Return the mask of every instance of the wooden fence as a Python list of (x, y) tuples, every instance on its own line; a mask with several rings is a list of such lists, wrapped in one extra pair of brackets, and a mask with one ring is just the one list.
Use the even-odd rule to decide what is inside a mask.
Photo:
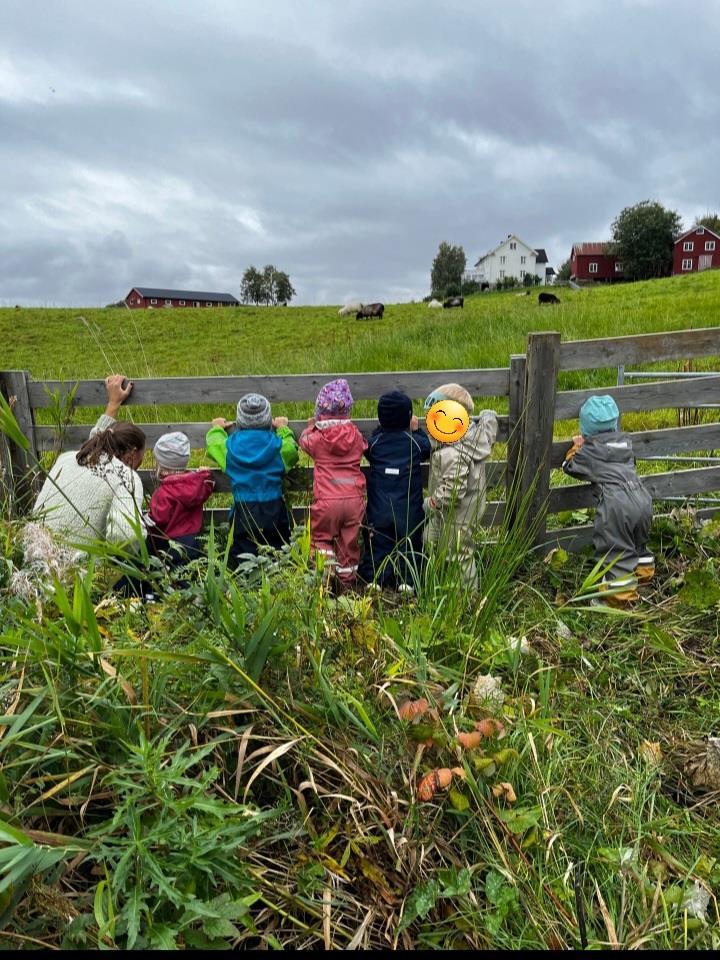
[[(547, 515), (592, 506), (594, 501), (588, 484), (551, 487), (551, 469), (560, 466), (571, 439), (554, 441), (555, 422), (575, 419), (585, 398), (600, 391), (614, 396), (622, 413), (667, 408), (690, 408), (719, 400), (720, 376), (673, 383), (659, 382), (558, 392), (558, 377), (562, 372), (644, 364), (720, 355), (720, 327), (595, 340), (562, 342), (559, 333), (530, 333), (525, 354), (512, 356), (507, 368), (404, 372), (221, 377), (192, 377), (137, 380), (127, 406), (214, 404), (223, 410), (245, 392), (258, 391), (274, 403), (313, 400), (322, 384), (338, 376), (346, 376), (355, 400), (370, 400), (391, 389), (403, 389), (412, 399), (423, 398), (437, 383), (460, 381), (475, 397), (508, 397), (509, 414), (499, 417), (498, 442), (507, 442), (507, 459), (488, 462), (488, 483), (505, 489), (503, 499), (488, 503), (484, 523), (497, 524), (505, 514), (509, 488), (530, 499), (538, 527), (537, 542), (558, 543), (575, 550), (589, 541), (591, 526), (547, 530)], [(68, 424), (59, 439), (57, 427), (37, 423), (36, 411), (48, 408), (74, 388), (73, 408), (105, 405), (105, 391), (102, 379), (75, 382), (34, 380), (26, 371), (0, 372), (0, 386), (6, 398), (12, 397), (14, 413), (30, 445), (30, 453), (6, 443), (0, 466), (17, 513), (30, 502), (34, 488), (32, 464), (48, 449), (76, 449), (87, 436), (88, 425)], [(720, 449), (720, 423), (631, 433), (637, 458)], [(720, 489), (720, 465), (648, 475), (642, 479), (656, 500), (666, 496), (689, 496)], [(203, 448), (208, 422), (146, 423), (142, 424), (150, 447), (163, 432), (182, 429), (189, 437), (193, 448)], [(355, 420), (361, 431), (368, 436), (377, 424), (374, 419)], [(217, 493), (230, 491), (226, 476), (215, 470)], [(306, 421), (290, 421), (297, 436)], [(146, 486), (152, 483), (152, 471), (141, 471)], [(312, 468), (305, 468), (308, 488)]]

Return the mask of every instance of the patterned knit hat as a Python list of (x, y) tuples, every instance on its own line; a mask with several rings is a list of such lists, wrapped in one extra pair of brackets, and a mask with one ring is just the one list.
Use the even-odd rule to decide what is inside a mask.
[(155, 459), (159, 467), (170, 470), (185, 470), (188, 465), (190, 454), (190, 443), (188, 438), (184, 433), (176, 431), (164, 434), (157, 441), (153, 449)]
[(315, 413), (316, 418), (325, 415), (340, 417), (349, 417), (353, 406), (353, 401), (348, 382), (342, 377), (324, 385), (319, 392), (316, 402)]
[(408, 429), (412, 415), (412, 403), (409, 397), (401, 391), (396, 390), (383, 394), (378, 400), (378, 419), (381, 426), (386, 429)]
[(437, 402), (444, 400), (452, 400), (460, 403), (472, 416), (474, 409), (474, 403), (468, 391), (460, 385), (455, 383), (449, 383), (441, 386), (432, 391), (426, 399), (423, 407), (427, 410)]
[(581, 434), (586, 437), (591, 437), (601, 432), (616, 431), (618, 427), (619, 410), (616, 403), (610, 395), (597, 395), (589, 397), (582, 406), (579, 415), (579, 422)]
[(256, 393), (249, 393), (240, 398), (237, 405), (236, 416), (237, 425), (239, 429), (269, 429), (272, 425), (271, 405), (265, 397)]

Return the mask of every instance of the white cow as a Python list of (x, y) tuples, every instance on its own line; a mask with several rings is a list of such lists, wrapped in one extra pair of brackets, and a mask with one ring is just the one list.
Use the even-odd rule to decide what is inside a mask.
[(338, 314), (340, 316), (347, 316), (356, 314), (360, 310), (363, 308), (363, 304), (359, 302), (352, 302), (345, 305), (339, 309)]
[(428, 307), (431, 308), (441, 308), (444, 306), (441, 302), (436, 299), (433, 299), (428, 302)]

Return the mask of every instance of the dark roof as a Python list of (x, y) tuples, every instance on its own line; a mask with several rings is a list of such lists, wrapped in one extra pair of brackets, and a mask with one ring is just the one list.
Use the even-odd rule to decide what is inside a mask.
[(144, 298), (180, 299), (204, 301), (211, 301), (231, 303), (240, 303), (235, 297), (229, 294), (203, 291), (192, 291), (156, 288), (134, 287), (131, 289), (136, 291)]
[(544, 248), (538, 248), (535, 250), (536, 256), (536, 264), (548, 263), (548, 258), (546, 252)]
[(556, 273), (555, 272), (554, 268), (550, 267), (546, 267), (545, 271), (546, 275), (553, 275)]
[(610, 242), (584, 242), (573, 244), (573, 248), (578, 255), (587, 256), (605, 256), (603, 255), (613, 256), (609, 249), (611, 246)]

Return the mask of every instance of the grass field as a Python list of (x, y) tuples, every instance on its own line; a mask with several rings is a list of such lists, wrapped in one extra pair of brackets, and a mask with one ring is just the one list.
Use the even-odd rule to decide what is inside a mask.
[[(684, 949), (720, 947), (720, 740), (720, 521), (702, 525), (691, 510), (680, 510), (652, 527), (658, 574), (632, 612), (590, 606), (598, 578), (589, 556), (537, 558), (517, 531), (500, 529), (496, 543), (479, 545), (480, 593), (465, 593), (453, 566), (437, 556), (425, 568), (412, 601), (388, 594), (331, 598), (310, 561), (307, 531), (299, 528), (291, 548), (231, 576), (223, 562), (224, 531), (210, 537), (208, 555), (183, 587), (167, 583), (160, 602), (136, 607), (113, 598), (108, 553), (98, 544), (90, 565), (29, 601), (10, 595), (9, 579), (21, 564), (22, 521), (0, 520), (0, 939), (10, 948), (202, 948), (237, 947), (540, 949), (582, 948)], [(720, 325), (720, 273), (605, 289), (561, 292), (562, 306), (546, 311), (510, 293), (477, 297), (461, 311), (431, 313), (423, 304), (391, 305), (380, 324), (341, 320), (335, 307), (212, 312), (213, 330), (205, 312), (135, 314), (119, 311), (0, 311), (4, 367), (26, 368), (36, 377), (103, 377), (110, 366), (131, 376), (404, 369), (505, 365), (531, 329), (558, 328), (566, 339)], [(568, 376), (568, 387), (615, 382), (610, 370)], [(647, 416), (648, 425), (674, 425), (672, 410)], [(421, 701), (414, 719), (401, 719), (404, 703)], [(81, 313), (101, 331), (93, 334), (76, 317)], [(197, 407), (183, 416), (199, 420), (208, 413)]]

